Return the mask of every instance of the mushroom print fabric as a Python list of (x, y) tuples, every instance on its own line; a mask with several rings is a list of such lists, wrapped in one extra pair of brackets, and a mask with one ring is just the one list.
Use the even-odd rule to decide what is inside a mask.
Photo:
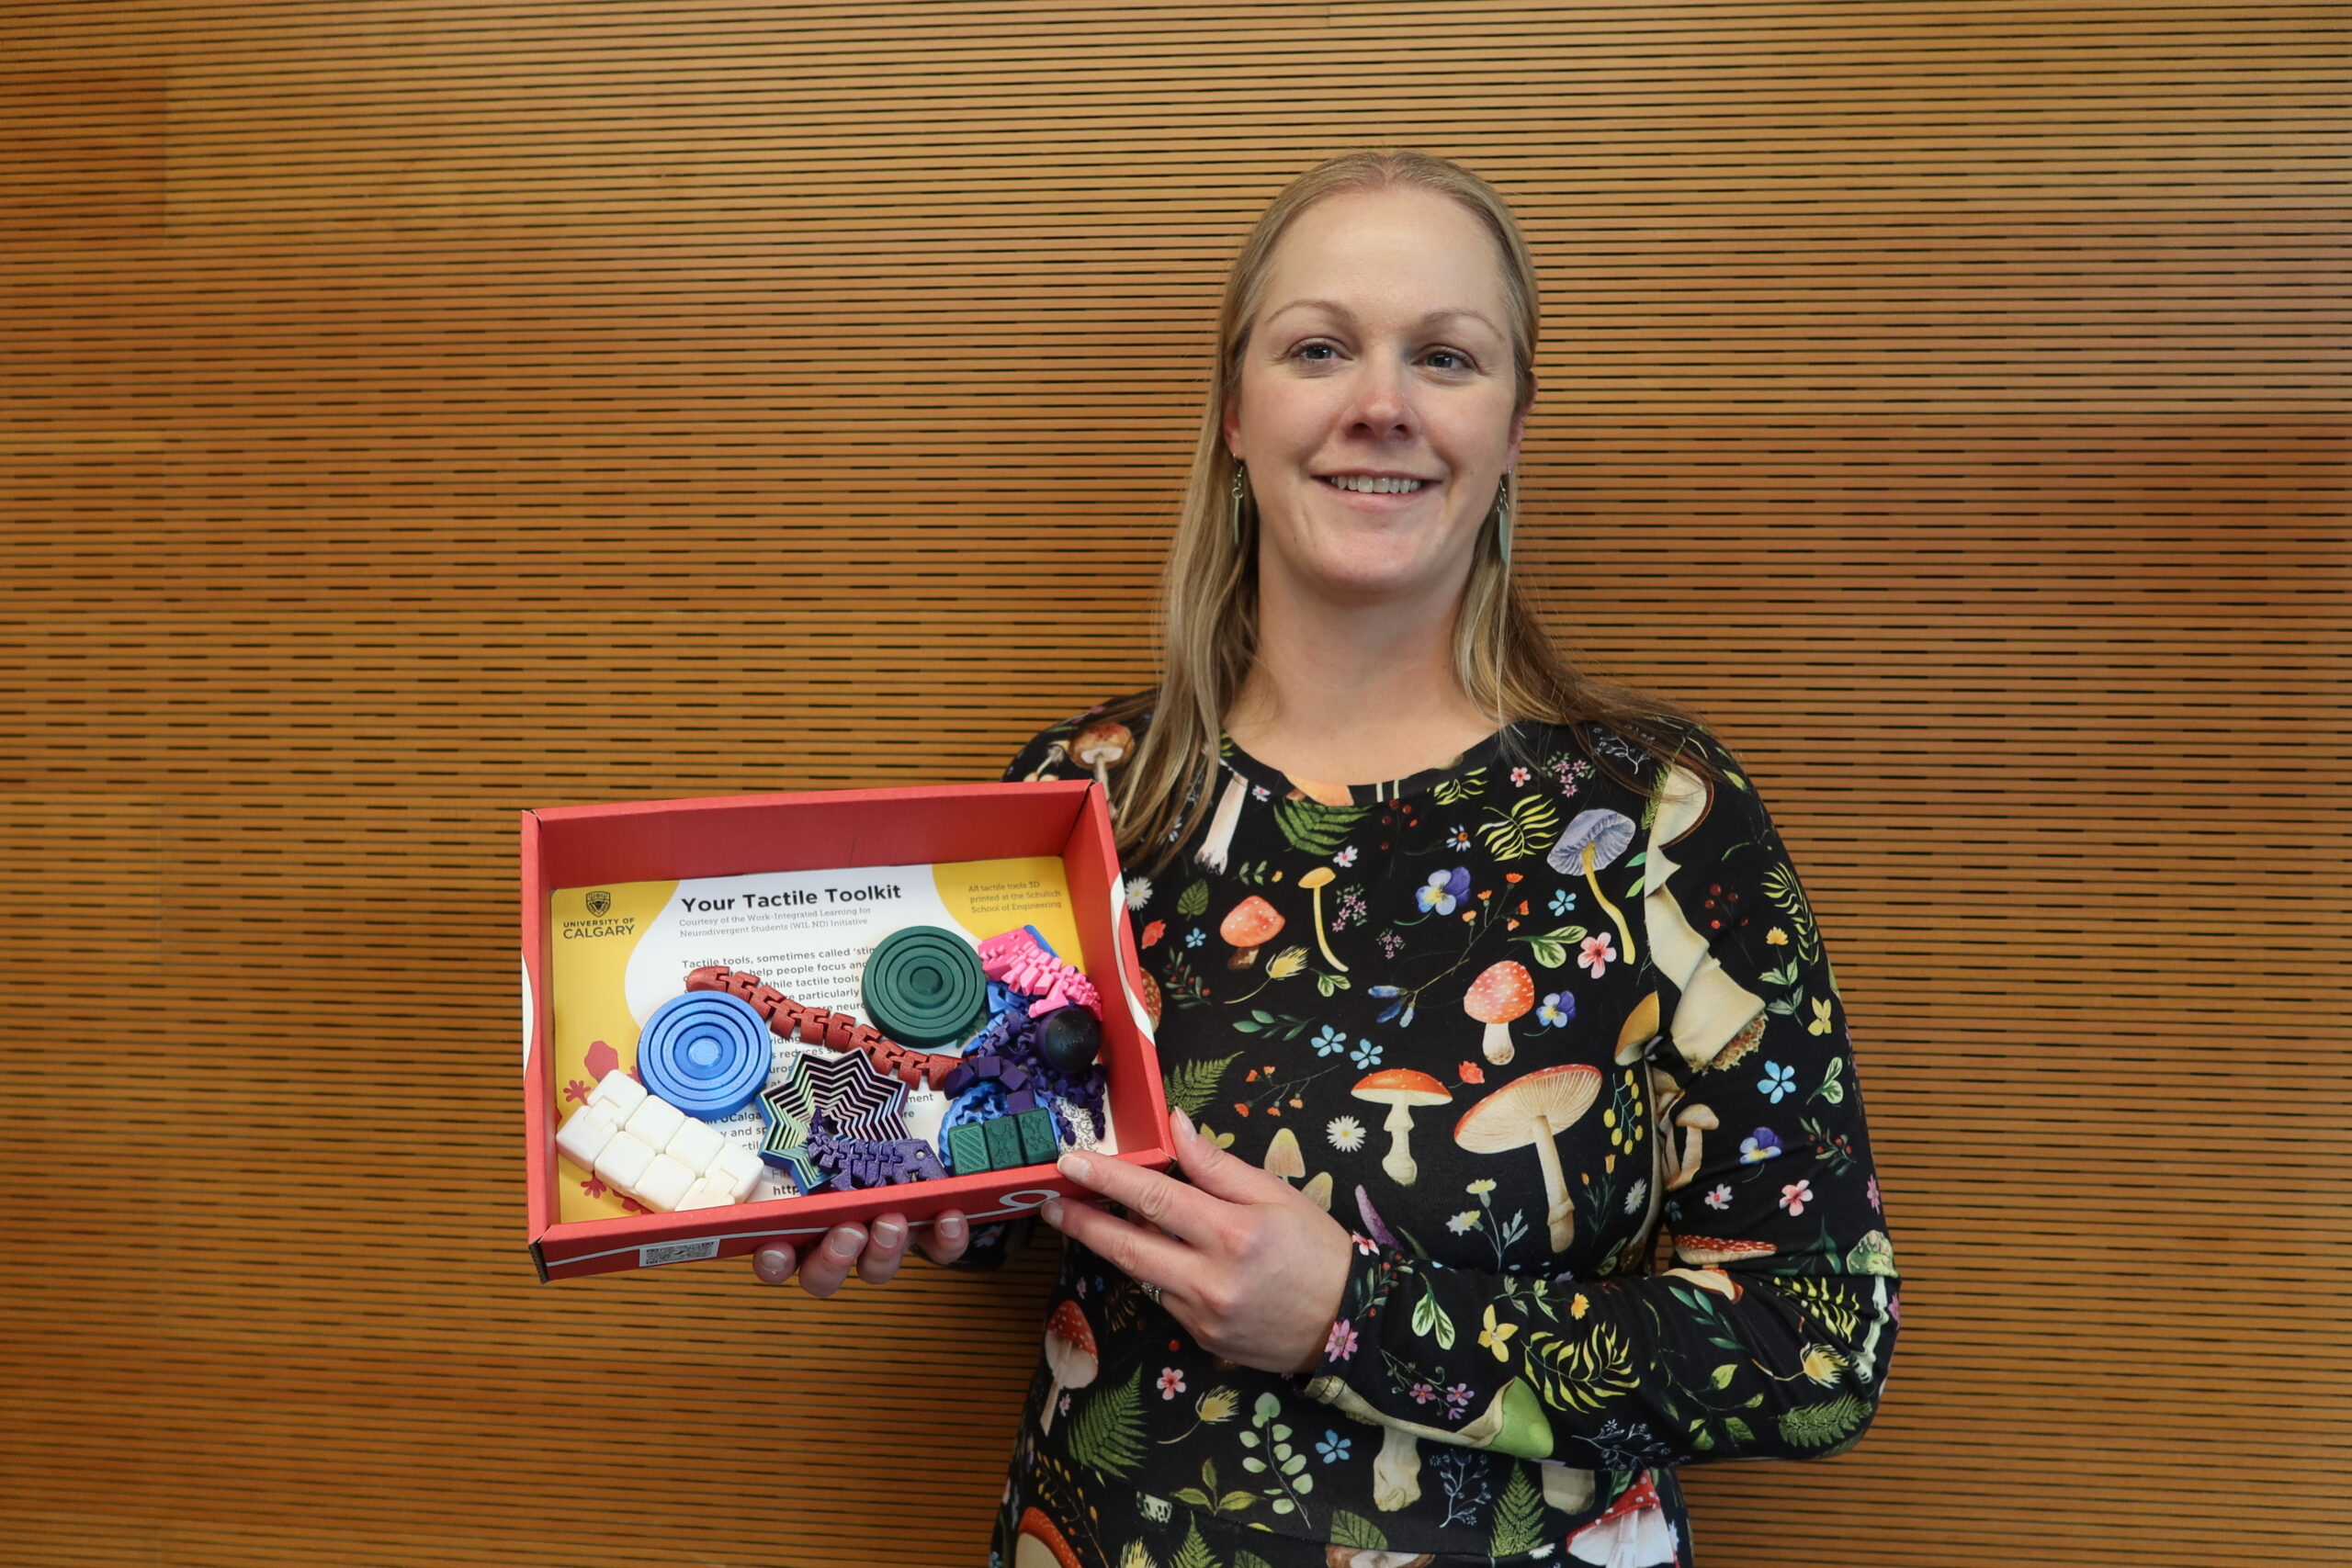
[[(1751, 1457), (1820, 1458), (1849, 1448), (1871, 1418), (1895, 1337), (1896, 1285), (1841, 1002), (1815, 915), (1753, 784), (1720, 741), (1693, 729), (1668, 767), (1607, 732), (1521, 724), (1422, 775), (1369, 785), (1294, 782), (1226, 743), (1202, 829), (1177, 862), (1126, 882), (1139, 954), (1159, 1007), (1158, 1046), (1169, 1097), (1222, 1145), (1301, 1187), (1354, 1235), (1353, 1266), (1317, 1371), (1281, 1377), (1216, 1361), (1118, 1269), (1068, 1242), (998, 1523), (994, 1568), (1060, 1561), (1289, 1568), (1336, 1562), (1690, 1564), (1690, 1538), (1675, 1466)], [(1006, 777), (1116, 779), (1146, 723), (1133, 700), (1054, 727), (1025, 747)], [(967, 1266), (992, 1267), (1023, 1232), (983, 1229)], [(1632, 791), (1595, 763), (1600, 754), (1643, 785)]]

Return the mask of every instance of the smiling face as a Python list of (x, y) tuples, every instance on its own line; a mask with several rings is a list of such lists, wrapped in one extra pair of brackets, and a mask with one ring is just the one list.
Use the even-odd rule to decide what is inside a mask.
[(1261, 522), (1261, 573), (1279, 573), (1324, 596), (1355, 603), (1425, 593), (1459, 593), (1501, 479), (1517, 458), (1525, 413), (1517, 410), (1510, 303), (1498, 246), (1475, 216), (1447, 196), (1408, 188), (1334, 196), (1297, 216), (1276, 248), (1223, 427), (1228, 450), (1245, 464)]

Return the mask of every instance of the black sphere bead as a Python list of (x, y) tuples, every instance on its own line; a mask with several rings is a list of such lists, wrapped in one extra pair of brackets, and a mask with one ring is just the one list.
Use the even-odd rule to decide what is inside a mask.
[(1038, 1048), (1047, 1062), (1064, 1076), (1075, 1077), (1084, 1072), (1095, 1062), (1101, 1044), (1101, 1025), (1093, 1014), (1081, 1006), (1068, 1006), (1056, 1010), (1043, 1021), (1038, 1037)]

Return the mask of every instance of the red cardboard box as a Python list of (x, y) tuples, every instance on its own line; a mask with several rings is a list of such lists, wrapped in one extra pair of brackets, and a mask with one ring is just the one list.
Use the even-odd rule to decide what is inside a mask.
[(553, 890), (674, 879), (1029, 856), (1060, 858), (1080, 939), (1080, 964), (1102, 991), (1107, 1111), (1121, 1159), (1159, 1170), (1171, 1161), (1161, 1083), (1105, 797), (1091, 780), (751, 795), (524, 811), (521, 818), (521, 898), (529, 1251), (543, 1280), (744, 1254), (772, 1237), (804, 1245), (833, 1225), (898, 1211), (921, 1226), (941, 1210), (959, 1207), (975, 1225), (1025, 1213), (1069, 1188), (1053, 1165), (686, 1212), (560, 1223), (554, 1136), (561, 1117), (554, 1081), (549, 897)]

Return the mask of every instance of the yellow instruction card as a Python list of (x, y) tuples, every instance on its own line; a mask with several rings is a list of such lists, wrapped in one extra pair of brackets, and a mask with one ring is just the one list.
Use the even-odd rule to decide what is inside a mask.
[[(751, 971), (797, 1002), (864, 1017), (859, 979), (869, 951), (892, 931), (918, 924), (960, 932), (974, 943), (1027, 924), (1070, 962), (1082, 963), (1062, 861), (1047, 856), (944, 863), (838, 869), (560, 889), (549, 894), (554, 1050), (557, 1116), (569, 1115), (608, 1070), (634, 1070), (639, 1029), (655, 1010), (684, 991), (686, 975), (713, 964)], [(571, 1223), (644, 1211), (559, 1155), (560, 1219)], [(910, 1089), (904, 1113), (910, 1135), (933, 1138), (948, 1101), (938, 1090)], [(754, 1105), (718, 1124), (732, 1141), (755, 1149), (762, 1139), (762, 1121)], [(795, 1052), (822, 1049), (776, 1041), (775, 1083)], [(754, 1200), (791, 1194), (790, 1182), (773, 1171)], [(1105, 1127), (1102, 1146), (1115, 1150)]]

